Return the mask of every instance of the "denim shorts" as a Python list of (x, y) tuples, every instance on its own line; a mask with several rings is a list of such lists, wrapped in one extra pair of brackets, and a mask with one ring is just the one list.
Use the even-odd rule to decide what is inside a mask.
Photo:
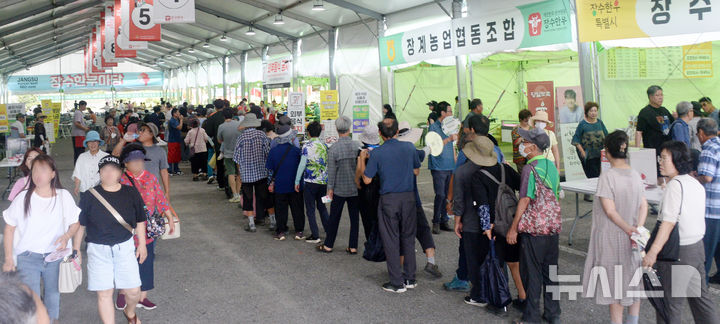
[(128, 289), (140, 287), (141, 285), (138, 262), (135, 255), (135, 246), (132, 238), (124, 242), (112, 246), (92, 243), (87, 243), (87, 251), (88, 259), (87, 263), (88, 273), (88, 290), (93, 291), (101, 291), (115, 288), (118, 289)]

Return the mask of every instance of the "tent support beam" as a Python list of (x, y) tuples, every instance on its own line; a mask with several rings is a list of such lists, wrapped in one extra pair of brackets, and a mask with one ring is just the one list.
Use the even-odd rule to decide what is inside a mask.
[[(463, 61), (466, 56), (455, 56), (456, 64), (456, 69), (458, 93), (458, 101), (455, 108), (454, 115), (461, 120), (465, 114), (467, 102), (467, 72)], [(451, 19), (458, 19), (462, 18), (462, 0), (453, 0), (452, 4), (453, 18)]]
[(247, 91), (246, 78), (246, 67), (247, 55), (247, 51), (243, 51), (241, 55), (240, 65), (241, 71), (241, 97), (245, 99)]
[(337, 29), (333, 28), (328, 31), (328, 38), (329, 44), (328, 42), (329, 62), (329, 86), (330, 90), (337, 90), (337, 81), (336, 72), (334, 66), (334, 62), (336, 47), (336, 37)]
[[(594, 63), (596, 59), (596, 52), (594, 42), (580, 42), (579, 37), (577, 42), (578, 50), (578, 56), (580, 80), (582, 93), (582, 97), (584, 101), (594, 101), (599, 103), (599, 90), (597, 86), (598, 81), (596, 67)], [(570, 1), (572, 9), (576, 14), (576, 25), (577, 23), (577, 10), (573, 1)]]
[(442, 11), (446, 13), (448, 17), (452, 18), (453, 17), (451, 13), (443, 6), (440, 0), (436, 0), (434, 1), (442, 10)]
[[(261, 58), (262, 64), (262, 68), (265, 69), (267, 68), (267, 62), (268, 58), (269, 46), (268, 47), (267, 45), (263, 47), (262, 52)], [(268, 97), (268, 93), (264, 83), (263, 85), (262, 94), (262, 99), (266, 104), (267, 102)], [(263, 79), (263, 83), (266, 82)]]
[(292, 61), (293, 59), (292, 66), (292, 84), (291, 91), (299, 91), (300, 87), (298, 83), (298, 70), (299, 48), (300, 42), (297, 40), (293, 40), (292, 45)]
[(227, 73), (227, 65), (228, 57), (224, 56), (222, 60), (222, 74), (223, 98), (226, 99), (228, 98), (227, 93), (226, 81)]
[(337, 6), (343, 8), (365, 15), (373, 18), (376, 20), (382, 20), (384, 16), (380, 13), (374, 11), (370, 9), (355, 4), (349, 1), (343, 0), (326, 0), (324, 1)]
[[(388, 69), (384, 67), (379, 63), (380, 88), (381, 101), (380, 105), (390, 102), (388, 78), (389, 74)], [(377, 32), (378, 38), (385, 36), (385, 18), (377, 21)], [(382, 56), (382, 53), (379, 53), (380, 49), (378, 45), (378, 60), (381, 61), (380, 57)]]

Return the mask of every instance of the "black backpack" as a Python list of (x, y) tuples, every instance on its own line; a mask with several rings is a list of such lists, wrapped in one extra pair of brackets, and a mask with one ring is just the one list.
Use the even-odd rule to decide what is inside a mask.
[(501, 175), (501, 180), (499, 181), (489, 172), (485, 169), (479, 170), (498, 185), (497, 195), (495, 203), (495, 208), (494, 231), (501, 236), (505, 236), (509, 229), (513, 221), (518, 204), (518, 199), (514, 190), (505, 182), (505, 171), (504, 166), (500, 163)]

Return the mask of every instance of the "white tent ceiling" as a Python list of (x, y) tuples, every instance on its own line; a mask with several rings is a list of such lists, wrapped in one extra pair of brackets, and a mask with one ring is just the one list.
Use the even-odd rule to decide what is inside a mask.
[[(313, 5), (318, 1), (306, 0), (196, 0), (196, 23), (162, 25), (162, 42), (150, 42), (149, 49), (129, 61), (153, 68), (156, 59), (163, 57), (168, 58), (157, 69), (178, 67), (197, 62), (247, 51), (256, 52), (266, 45), (290, 46), (294, 40), (341, 26), (367, 20), (382, 19), (387, 15), (434, 3), (444, 4), (448, 9), (450, 0), (439, 1), (427, 0), (382, 1), (374, 0), (321, 0), (326, 11), (312, 11)], [(78, 51), (86, 44), (92, 23), (98, 22), (103, 0), (9, 0), (0, 2), (0, 74), (9, 74)], [(281, 25), (273, 24), (276, 14), (281, 14), (285, 23)], [(252, 25), (257, 34), (250, 36), (244, 34)], [(187, 51), (192, 47), (196, 50), (192, 53)], [(224, 34), (227, 40), (220, 40)]]

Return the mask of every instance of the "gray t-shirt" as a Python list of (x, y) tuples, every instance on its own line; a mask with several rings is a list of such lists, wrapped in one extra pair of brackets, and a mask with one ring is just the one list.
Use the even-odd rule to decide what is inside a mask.
[(156, 145), (151, 146), (144, 146), (146, 153), (146, 159), (150, 160), (145, 162), (145, 169), (154, 175), (162, 186), (162, 179), (160, 175), (160, 169), (168, 169), (167, 152), (163, 148)]
[(83, 112), (79, 110), (75, 110), (73, 118), (73, 122), (72, 127), (71, 136), (85, 136), (85, 130), (76, 126), (74, 122), (80, 122), (78, 123), (84, 124), (84, 117)]
[(226, 121), (218, 127), (218, 141), (222, 141), (222, 146), (221, 144), (223, 155), (226, 157), (232, 157), (234, 153), (235, 146), (237, 137), (241, 134), (237, 129), (240, 124), (239, 121), (232, 120), (230, 121)]

